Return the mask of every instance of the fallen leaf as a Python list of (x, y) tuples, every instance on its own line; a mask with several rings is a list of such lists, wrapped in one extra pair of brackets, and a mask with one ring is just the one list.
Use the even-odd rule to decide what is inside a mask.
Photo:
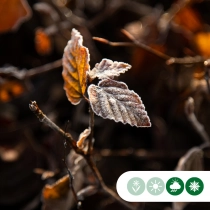
[(94, 112), (101, 117), (111, 119), (117, 122), (121, 122), (125, 124), (127, 123), (133, 126), (142, 127), (150, 127), (151, 125), (150, 120), (148, 116), (144, 106), (139, 96), (133, 91), (129, 90), (126, 84), (122, 82), (115, 81), (110, 79), (106, 79), (99, 82), (98, 86), (93, 85), (93, 84), (89, 86), (88, 91), (89, 98), (91, 106)]
[(72, 29), (72, 35), (71, 40), (70, 40), (65, 48), (63, 58), (63, 70), (62, 74), (64, 81), (64, 89), (65, 89), (68, 100), (74, 105), (75, 105), (79, 104), (86, 90), (86, 77), (87, 70), (88, 72), (90, 68), (89, 65), (89, 52), (87, 48), (82, 45), (83, 41), (83, 37), (80, 34), (76, 29)]
[(124, 72), (131, 68), (131, 65), (130, 65), (126, 63), (114, 61), (107, 59), (103, 59), (101, 62), (96, 64), (94, 68), (90, 71), (89, 70), (88, 74), (91, 79), (95, 79), (97, 76), (99, 79), (103, 79), (108, 78), (113, 79), (114, 76), (119, 76), (121, 72), (122, 73), (126, 73)]
[(84, 143), (84, 142), (89, 135), (90, 135), (91, 129), (89, 128), (87, 129), (85, 129), (80, 135), (77, 142), (77, 147), (81, 149), (82, 148), (85, 146)]
[(23, 22), (30, 18), (31, 14), (31, 9), (26, 0), (1, 0), (0, 7), (0, 33), (6, 32), (8, 31), (17, 29), (20, 25)]
[(59, 199), (63, 197), (67, 196), (69, 189), (69, 175), (67, 175), (65, 176), (60, 179), (55, 183), (51, 185), (46, 185), (43, 190), (42, 192), (44, 199), (50, 200), (50, 199), (54, 200), (52, 199)]
[(41, 55), (47, 55), (51, 53), (52, 49), (52, 43), (50, 38), (45, 32), (43, 29), (40, 28), (36, 30), (35, 35), (35, 47), (37, 52)]

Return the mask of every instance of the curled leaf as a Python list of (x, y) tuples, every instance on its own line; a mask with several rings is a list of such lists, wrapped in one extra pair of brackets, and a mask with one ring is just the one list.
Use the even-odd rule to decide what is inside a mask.
[(1, 0), (0, 7), (0, 33), (6, 32), (8, 31), (17, 29), (20, 25), (23, 22), (28, 19), (31, 15), (31, 9), (26, 0)]
[(77, 142), (77, 147), (81, 149), (82, 148), (84, 147), (84, 142), (89, 135), (90, 135), (91, 129), (89, 128), (87, 129), (85, 129), (80, 135)]
[(96, 78), (97, 76), (100, 79), (111, 78), (111, 79), (115, 76), (119, 76), (121, 72), (122, 73), (126, 73), (124, 72), (131, 68), (131, 65), (130, 65), (126, 63), (114, 61), (107, 59), (103, 59), (101, 62), (96, 64), (95, 66), (92, 70), (88, 72), (89, 77), (92, 79)]
[(64, 89), (65, 89), (68, 100), (74, 105), (75, 105), (79, 104), (86, 90), (86, 72), (90, 70), (89, 63), (89, 52), (87, 48), (82, 45), (83, 39), (83, 38), (80, 34), (76, 29), (72, 29), (72, 35), (71, 40), (70, 40), (65, 48), (63, 58), (63, 70), (62, 74), (64, 81)]
[(127, 123), (133, 126), (142, 127), (150, 127), (151, 125), (150, 120), (148, 116), (144, 106), (139, 96), (133, 91), (129, 90), (126, 84), (122, 82), (115, 81), (110, 79), (106, 79), (99, 82), (98, 86), (93, 85), (89, 85), (88, 92), (90, 103), (94, 112), (101, 117), (111, 119), (117, 122), (121, 122), (125, 124)]

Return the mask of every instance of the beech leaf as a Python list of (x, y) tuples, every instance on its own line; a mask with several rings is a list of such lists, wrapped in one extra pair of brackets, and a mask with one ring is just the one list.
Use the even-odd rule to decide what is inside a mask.
[(82, 45), (83, 41), (83, 37), (81, 35), (76, 29), (72, 29), (71, 35), (72, 34), (71, 40), (68, 43), (64, 50), (63, 61), (63, 70), (62, 74), (64, 81), (64, 89), (65, 89), (68, 100), (74, 105), (75, 105), (79, 104), (86, 90), (86, 72), (90, 70), (89, 63), (89, 52), (87, 48)]
[(151, 125), (150, 120), (148, 116), (144, 106), (139, 96), (133, 91), (129, 90), (125, 83), (109, 79), (106, 79), (99, 82), (98, 86), (91, 84), (88, 89), (88, 93), (91, 106), (94, 112), (98, 115), (104, 118), (111, 119), (117, 122), (121, 122), (125, 124), (127, 123), (133, 126), (142, 127), (150, 127)]
[(26, 0), (1, 0), (0, 7), (0, 33), (7, 32), (7, 31), (16, 30), (24, 21), (28, 20), (31, 16), (31, 9)]
[(102, 61), (101, 62), (96, 64), (94, 68), (92, 70), (88, 72), (88, 74), (91, 79), (95, 79), (97, 76), (100, 79), (111, 78), (111, 79), (115, 76), (119, 76), (121, 72), (122, 73), (126, 73), (124, 72), (131, 68), (131, 65), (130, 65), (126, 63), (114, 61), (107, 59), (102, 59)]

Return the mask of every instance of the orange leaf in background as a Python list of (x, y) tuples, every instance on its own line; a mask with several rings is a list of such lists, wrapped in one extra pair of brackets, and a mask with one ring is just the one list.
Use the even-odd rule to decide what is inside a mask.
[(86, 81), (87, 75), (86, 77), (87, 70), (88, 72), (90, 68), (89, 63), (89, 52), (87, 48), (82, 45), (83, 39), (81, 35), (76, 29), (72, 29), (72, 35), (71, 40), (70, 40), (65, 48), (63, 58), (63, 70), (62, 74), (64, 81), (64, 89), (65, 89), (68, 100), (74, 105), (75, 105), (79, 104), (86, 90)]
[(174, 18), (175, 23), (176, 23), (181, 26), (182, 26), (188, 30), (194, 33), (200, 30), (202, 30), (203, 26), (202, 21), (198, 13), (190, 7), (185, 7), (178, 12)]
[(25, 88), (23, 84), (21, 82), (17, 81), (7, 81), (4, 83), (0, 84), (0, 102), (7, 102), (15, 98), (16, 97), (20, 96), (25, 90)]
[(0, 7), (0, 33), (6, 32), (8, 31), (17, 29), (20, 25), (23, 22), (28, 19), (31, 15), (31, 10), (26, 0), (1, 0)]
[(52, 50), (52, 45), (50, 37), (45, 33), (43, 29), (40, 28), (36, 30), (35, 35), (35, 47), (37, 52), (41, 55), (45, 55), (50, 54), (50, 53)]
[(53, 184), (51, 185), (45, 185), (45, 186), (42, 192), (43, 198), (46, 200), (53, 200), (62, 198), (66, 196), (67, 196), (68, 193), (70, 189), (69, 186), (69, 175), (66, 175)]
[(210, 57), (210, 33), (204, 32), (199, 32), (201, 33), (197, 33), (194, 37), (195, 43), (201, 55), (205, 57)]

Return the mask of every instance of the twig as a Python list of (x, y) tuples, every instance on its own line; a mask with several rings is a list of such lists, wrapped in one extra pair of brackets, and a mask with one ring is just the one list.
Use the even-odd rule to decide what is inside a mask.
[(129, 204), (120, 198), (116, 193), (106, 186), (100, 173), (98, 170), (98, 169), (92, 159), (92, 156), (88, 155), (89, 156), (84, 156), (84, 157), (86, 160), (88, 164), (91, 168), (92, 169), (95, 176), (100, 183), (99, 183), (103, 191), (107, 194), (111, 196), (120, 203), (125, 206), (129, 209), (135, 210), (136, 208), (133, 206)]
[(210, 139), (204, 128), (204, 127), (197, 119), (194, 113), (194, 99), (191, 97), (189, 97), (187, 101), (185, 103), (185, 112), (188, 119), (191, 123), (194, 128), (201, 137), (204, 143), (208, 143), (208, 144), (210, 143)]
[(206, 59), (205, 58), (201, 56), (187, 57), (179, 58), (171, 57), (165, 54), (150, 47), (138, 41), (130, 34), (127, 31), (123, 30), (123, 32), (132, 42), (112, 42), (106, 39), (98, 37), (93, 37), (93, 39), (102, 43), (105, 44), (115, 47), (139, 47), (152, 54), (164, 60), (165, 60), (167, 65), (177, 64), (184, 65), (193, 64), (204, 63)]
[(58, 59), (60, 60), (57, 60), (53, 62), (49, 63), (39, 67), (33, 68), (28, 70), (25, 75), (25, 79), (28, 78), (29, 78), (39, 75), (43, 73), (45, 73), (54, 69), (58, 68), (62, 66), (62, 59)]
[(93, 146), (92, 147), (93, 141), (94, 127), (94, 113), (91, 106), (89, 106), (89, 113), (90, 111), (89, 120), (89, 126), (91, 130), (91, 132), (89, 136), (88, 149), (88, 154), (92, 154)]
[(62, 59), (60, 59), (53, 62), (38, 67), (32, 68), (28, 70), (22, 69), (24, 70), (19, 70), (18, 68), (11, 66), (3, 68), (0, 68), (0, 76), (4, 78), (8, 78), (11, 77), (15, 78), (19, 80), (23, 80), (31, 78), (36, 76), (50, 71), (60, 67), (62, 66)]
[(36, 115), (39, 120), (39, 121), (44, 123), (60, 134), (68, 141), (75, 152), (83, 156), (88, 164), (99, 183), (99, 187), (116, 200), (129, 209), (133, 210), (137, 209), (125, 201), (124, 201), (114, 192), (106, 186), (101, 175), (92, 158), (92, 155), (84, 153), (84, 151), (80, 149), (76, 146), (76, 142), (73, 138), (70, 133), (66, 133), (48, 118), (39, 108), (36, 102), (35, 101), (31, 101), (31, 102), (29, 105), (30, 110)]
[(54, 123), (40, 110), (36, 102), (37, 101), (31, 101), (31, 103), (29, 105), (30, 110), (36, 115), (39, 120), (39, 121), (44, 123), (50, 127), (55, 131), (62, 135), (70, 144), (75, 151), (79, 154), (83, 155), (84, 154), (83, 150), (81, 150), (76, 146), (76, 142), (73, 138), (70, 133), (66, 133)]
[(165, 54), (150, 47), (142, 43), (137, 40), (127, 31), (123, 29), (121, 30), (124, 35), (128, 38), (137, 46), (147, 51), (148, 52), (150, 52), (152, 54), (157, 55), (155, 56), (162, 58), (160, 59), (167, 60), (171, 58), (171, 57)]

